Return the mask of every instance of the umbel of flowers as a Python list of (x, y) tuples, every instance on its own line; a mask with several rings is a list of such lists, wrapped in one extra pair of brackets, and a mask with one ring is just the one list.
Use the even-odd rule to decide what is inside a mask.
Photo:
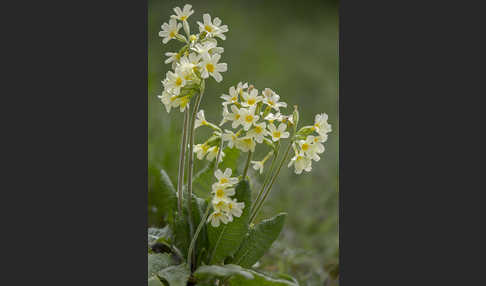
[[(196, 127), (206, 126), (215, 130), (212, 136), (202, 144), (197, 144), (194, 150), (199, 160), (205, 159), (211, 161), (219, 155), (218, 160), (224, 158), (223, 146), (219, 146), (223, 142), (230, 148), (235, 147), (241, 151), (248, 153), (247, 161), (242, 178), (246, 177), (249, 162), (261, 175), (268, 159), (273, 156), (272, 165), (269, 173), (275, 173), (274, 178), (268, 177), (252, 209), (252, 220), (254, 218), (266, 198), (275, 179), (278, 174), (280, 167), (274, 172), (276, 158), (279, 152), (282, 139), (291, 139), (281, 165), (286, 160), (291, 146), (295, 154), (290, 160), (288, 167), (293, 166), (296, 174), (300, 174), (304, 171), (309, 172), (312, 168), (312, 161), (320, 161), (320, 156), (325, 150), (323, 143), (327, 141), (328, 133), (332, 130), (331, 125), (327, 122), (328, 116), (324, 113), (315, 115), (314, 125), (303, 126), (300, 130), (296, 130), (299, 118), (299, 114), (296, 106), (291, 113), (285, 115), (284, 111), (288, 106), (286, 102), (280, 101), (280, 96), (270, 88), (266, 88), (261, 92), (252, 85), (241, 82), (229, 88), (229, 94), (222, 94), (222, 120), (218, 126), (206, 120), (203, 109), (197, 114)], [(223, 184), (214, 183), (213, 188), (213, 207), (214, 211), (209, 218), (211, 225), (217, 227), (221, 222), (225, 224), (232, 221), (233, 216), (238, 216), (227, 211), (226, 203), (230, 201), (229, 199), (220, 200), (216, 194), (234, 194), (233, 184)], [(250, 160), (258, 145), (266, 145), (269, 152), (260, 160)], [(219, 179), (223, 175), (219, 169), (215, 175)], [(232, 170), (228, 169), (224, 172), (228, 177)], [(221, 126), (227, 126), (228, 129), (221, 130)]]

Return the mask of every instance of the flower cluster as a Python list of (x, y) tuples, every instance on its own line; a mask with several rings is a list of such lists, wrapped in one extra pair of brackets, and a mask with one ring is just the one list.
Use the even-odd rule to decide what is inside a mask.
[(233, 221), (233, 217), (240, 217), (245, 206), (244, 202), (239, 202), (235, 199), (231, 198), (231, 196), (235, 195), (235, 190), (234, 186), (238, 183), (238, 178), (234, 177), (231, 177), (232, 171), (228, 167), (223, 173), (220, 169), (216, 170), (214, 174), (217, 180), (217, 182), (212, 185), (212, 193), (213, 197), (211, 202), (213, 207), (213, 212), (209, 216), (207, 221), (210, 222), (213, 227), (218, 227), (221, 223), (225, 224), (229, 222)]
[[(311, 171), (312, 167), (312, 160), (319, 161), (320, 159), (319, 155), (325, 151), (325, 147), (322, 143), (326, 142), (328, 137), (327, 133), (332, 131), (331, 125), (327, 121), (329, 116), (325, 113), (315, 115), (315, 122), (313, 126), (304, 126), (297, 134), (297, 139), (292, 146), (294, 150), (294, 156), (289, 163), (288, 167), (294, 165), (296, 174), (301, 174), (303, 170), (307, 172)], [(314, 135), (310, 135), (310, 133), (318, 133)]]
[[(172, 63), (172, 70), (168, 71), (165, 78), (162, 82), (164, 87), (162, 94), (158, 96), (161, 100), (168, 113), (173, 108), (179, 107), (182, 113), (189, 105), (190, 100), (196, 92), (200, 91), (202, 80), (212, 77), (218, 82), (221, 82), (223, 78), (221, 72), (227, 72), (227, 63), (219, 63), (221, 56), (225, 49), (217, 46), (217, 38), (225, 40), (224, 33), (228, 31), (227, 25), (223, 25), (220, 19), (216, 17), (212, 20), (209, 14), (203, 14), (203, 22), (197, 22), (199, 29), (199, 33), (195, 34), (191, 34), (188, 19), (194, 12), (191, 5), (187, 4), (182, 9), (178, 7), (174, 8), (175, 15), (172, 15), (169, 23), (165, 23), (161, 26), (162, 30), (159, 32), (159, 36), (163, 38), (162, 42), (165, 44), (174, 39), (185, 44), (178, 52), (169, 52), (165, 54), (168, 57), (165, 62), (167, 64)], [(178, 33), (182, 26), (186, 36)]]

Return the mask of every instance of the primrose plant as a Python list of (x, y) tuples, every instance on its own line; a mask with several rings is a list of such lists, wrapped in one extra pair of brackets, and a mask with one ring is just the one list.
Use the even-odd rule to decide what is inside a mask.
[[(319, 161), (331, 129), (326, 113), (316, 114), (314, 124), (298, 128), (299, 114), (297, 105), (287, 114), (288, 106), (275, 91), (267, 87), (261, 91), (250, 84), (241, 82), (229, 88), (228, 94), (222, 94), (222, 117), (218, 124), (207, 121), (203, 110), (198, 110), (204, 94), (206, 80), (214, 79), (219, 84), (223, 79), (221, 73), (227, 71), (227, 64), (219, 62), (224, 51), (217, 41), (226, 40), (225, 33), (229, 31), (219, 18), (212, 19), (209, 14), (203, 14), (203, 22), (198, 22), (198, 32), (191, 34), (188, 18), (194, 13), (192, 6), (187, 4), (182, 8), (176, 7), (168, 23), (164, 23), (159, 34), (164, 44), (172, 40), (180, 42), (182, 46), (178, 51), (166, 53), (165, 64), (171, 64), (171, 69), (162, 81), (164, 91), (159, 96), (168, 114), (174, 107), (184, 113), (178, 171), (178, 179), (176, 189), (163, 169), (161, 171), (162, 191), (166, 201), (164, 207), (168, 224), (163, 228), (148, 228), (148, 285), (298, 285), (297, 281), (288, 275), (265, 273), (252, 268), (271, 246), (282, 230), (286, 214), (282, 213), (256, 223), (255, 220), (285, 163), (298, 174), (311, 171), (313, 161)], [(268, 160), (271, 159), (257, 197), (252, 201), (248, 172), (251, 165), (258, 175), (263, 175)], [(199, 128), (209, 128), (213, 133), (203, 142), (195, 144), (195, 130)], [(210, 161), (198, 173), (194, 175), (194, 158)], [(264, 155), (259, 161), (253, 158), (257, 148), (262, 148)], [(241, 174), (237, 176), (240, 154), (245, 158)], [(185, 35), (180, 34), (181, 27)]]

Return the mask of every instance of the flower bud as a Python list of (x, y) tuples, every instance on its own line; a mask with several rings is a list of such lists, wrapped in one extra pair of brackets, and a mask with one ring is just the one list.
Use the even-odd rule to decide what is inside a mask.
[(299, 118), (298, 106), (296, 105), (294, 105), (293, 119), (293, 123), (295, 126), (295, 128), (298, 124)]
[(187, 36), (190, 38), (190, 28), (188, 23), (187, 20), (184, 20), (183, 23), (183, 28)]
[(314, 126), (305, 126), (301, 128), (297, 133), (297, 135), (300, 135), (305, 136), (310, 135), (313, 131), (314, 133), (315, 129)]
[(185, 38), (186, 37), (180, 34), (176, 34), (175, 37), (175, 38), (181, 42), (186, 43), (187, 41), (187, 39)]

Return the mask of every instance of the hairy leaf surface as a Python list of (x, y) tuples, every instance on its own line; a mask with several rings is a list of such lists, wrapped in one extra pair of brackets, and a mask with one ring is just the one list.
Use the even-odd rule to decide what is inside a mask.
[(170, 286), (186, 286), (188, 280), (190, 275), (190, 272), (188, 268), (187, 270), (186, 264), (179, 264), (181, 265), (167, 267), (161, 270), (157, 273), (159, 277), (165, 280), (169, 283)]
[(281, 213), (269, 219), (263, 220), (253, 228), (252, 227), (243, 241), (239, 249), (234, 256), (233, 263), (240, 265), (243, 267), (250, 267), (256, 263), (265, 253), (270, 248), (272, 244), (278, 237), (283, 227), (287, 213)]
[(172, 260), (170, 256), (168, 254), (164, 253), (150, 253), (152, 254), (148, 254), (148, 277), (150, 277), (154, 275), (159, 271), (171, 265), (172, 264)]
[(163, 284), (157, 276), (153, 276), (148, 279), (148, 286), (164, 286)]
[(172, 223), (174, 211), (176, 210), (177, 204), (177, 198), (175, 189), (166, 172), (152, 165), (150, 165), (148, 169), (148, 201), (151, 203), (148, 205), (149, 219), (149, 225), (156, 225), (160, 223), (162, 218), (166, 218), (171, 223)]
[(220, 278), (224, 278), (229, 277), (235, 275), (239, 275), (244, 277), (247, 279), (253, 279), (253, 275), (245, 269), (238, 265), (230, 264), (221, 266), (217, 265), (205, 265), (198, 268), (194, 273), (194, 277), (199, 280), (209, 279), (213, 277)]
[(298, 282), (294, 279), (293, 280), (280, 278), (276, 278), (266, 274), (253, 270), (247, 269), (247, 271), (251, 273), (254, 277), (254, 279), (247, 279), (242, 276), (234, 276), (230, 278), (228, 282), (230, 286), (299, 286)]

